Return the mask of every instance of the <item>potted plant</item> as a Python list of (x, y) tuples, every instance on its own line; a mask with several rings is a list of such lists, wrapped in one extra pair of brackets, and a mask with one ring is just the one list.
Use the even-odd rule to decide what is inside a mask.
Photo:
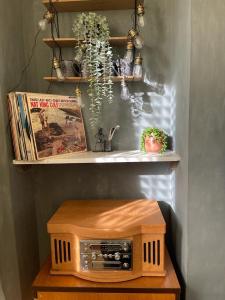
[(154, 128), (146, 128), (143, 132), (141, 138), (141, 150), (145, 152), (152, 153), (162, 153), (166, 151), (167, 147), (167, 136), (162, 130), (152, 127)]
[(95, 128), (98, 124), (99, 119), (104, 101), (112, 104), (113, 94), (112, 87), (113, 83), (111, 78), (113, 65), (112, 58), (112, 49), (109, 43), (109, 39), (110, 35), (108, 23), (106, 17), (92, 13), (82, 13), (75, 19), (73, 29), (74, 35), (78, 40), (78, 44), (75, 49), (76, 51), (76, 56), (81, 63), (82, 60), (83, 69), (85, 69), (85, 76), (88, 76), (89, 80), (89, 86), (88, 93), (90, 100), (90, 107), (91, 115), (90, 122), (92, 127)]

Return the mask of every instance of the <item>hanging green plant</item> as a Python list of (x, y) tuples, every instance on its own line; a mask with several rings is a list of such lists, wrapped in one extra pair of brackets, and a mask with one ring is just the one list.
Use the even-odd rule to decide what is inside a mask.
[(141, 138), (141, 150), (145, 152), (149, 152), (164, 153), (167, 149), (167, 142), (168, 136), (161, 130), (157, 128), (146, 128), (143, 132)]
[(92, 128), (97, 126), (104, 102), (112, 103), (113, 95), (112, 87), (113, 83), (111, 78), (113, 65), (112, 60), (112, 48), (110, 47), (109, 40), (110, 34), (107, 20), (105, 16), (98, 15), (95, 13), (81, 13), (74, 21), (73, 30), (75, 37), (79, 41), (77, 46), (75, 48), (76, 54), (81, 55), (83, 68), (88, 76), (89, 78), (89, 85), (88, 94), (90, 98), (90, 106), (91, 116), (90, 121)]

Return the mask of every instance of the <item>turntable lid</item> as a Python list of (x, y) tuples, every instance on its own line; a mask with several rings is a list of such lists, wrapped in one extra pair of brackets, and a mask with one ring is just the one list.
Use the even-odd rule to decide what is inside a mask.
[(48, 224), (48, 233), (74, 233), (79, 235), (96, 237), (102, 234), (107, 234), (107, 236), (111, 236), (115, 233), (115, 236), (126, 234), (165, 233), (166, 225), (159, 207), (157, 201), (140, 199), (138, 200), (78, 200), (64, 202), (49, 221)]

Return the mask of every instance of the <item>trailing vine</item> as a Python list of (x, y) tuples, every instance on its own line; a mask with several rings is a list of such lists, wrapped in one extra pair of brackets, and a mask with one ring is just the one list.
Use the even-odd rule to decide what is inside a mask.
[(112, 49), (109, 43), (110, 32), (107, 20), (105, 16), (98, 15), (95, 13), (81, 13), (74, 21), (73, 29), (74, 35), (78, 40), (78, 44), (75, 48), (75, 51), (82, 51), (83, 56), (82, 59), (82, 63), (89, 77), (89, 83), (88, 94), (90, 98), (90, 104), (89, 108), (91, 113), (90, 123), (92, 127), (96, 127), (102, 110), (104, 101), (112, 104), (113, 96), (112, 87), (113, 83), (111, 78), (113, 65), (112, 60)]

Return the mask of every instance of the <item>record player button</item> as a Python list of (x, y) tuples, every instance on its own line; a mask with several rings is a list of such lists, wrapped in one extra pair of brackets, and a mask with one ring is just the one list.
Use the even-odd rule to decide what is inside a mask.
[(129, 264), (128, 263), (124, 263), (123, 266), (123, 268), (128, 269), (129, 268)]
[(117, 252), (115, 254), (115, 260), (118, 260), (116, 261), (120, 260), (120, 254), (121, 253)]
[(108, 258), (111, 259), (113, 258), (113, 255), (112, 254), (108, 254)]
[(92, 260), (96, 260), (97, 257), (95, 252), (93, 252), (92, 255)]
[(102, 256), (106, 259), (109, 257), (107, 256), (109, 255), (105, 254)]
[(128, 254), (124, 254), (123, 257), (125, 259), (129, 259), (129, 255)]

